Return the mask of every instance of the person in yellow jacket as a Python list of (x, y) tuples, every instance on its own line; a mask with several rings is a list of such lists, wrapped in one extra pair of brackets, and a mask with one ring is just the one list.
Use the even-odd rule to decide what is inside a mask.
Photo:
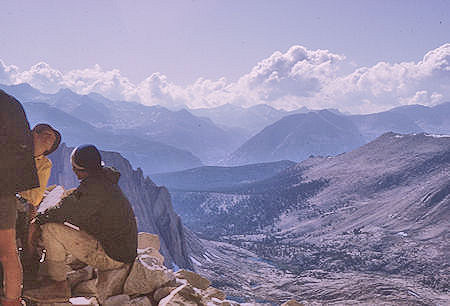
[[(60, 133), (48, 124), (38, 124), (32, 129), (32, 133), (34, 150), (34, 156), (40, 187), (35, 188), (20, 192), (19, 195), (30, 204), (28, 208), (28, 214), (27, 219), (30, 220), (34, 218), (37, 214), (37, 209), (43, 198), (51, 174), (52, 162), (47, 156), (57, 149), (61, 141), (61, 137)], [(23, 258), (23, 268), (24, 272), (34, 272), (36, 264), (33, 260), (37, 255), (35, 249), (35, 239), (33, 238), (35, 231), (34, 226), (29, 226), (23, 242), (24, 255)]]

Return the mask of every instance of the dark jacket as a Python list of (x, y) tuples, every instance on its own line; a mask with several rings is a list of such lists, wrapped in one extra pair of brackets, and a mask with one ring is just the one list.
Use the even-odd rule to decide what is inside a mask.
[(37, 222), (41, 224), (53, 222), (58, 223), (68, 222), (79, 227), (80, 229), (85, 231), (99, 241), (107, 254), (112, 258), (118, 261), (126, 263), (132, 263), (136, 257), (137, 245), (137, 228), (135, 216), (131, 206), (129, 202), (118, 185), (120, 173), (114, 169), (109, 167), (103, 167), (94, 174), (90, 174), (87, 178), (81, 181), (77, 189), (71, 194), (62, 200), (59, 206), (48, 210), (44, 213), (37, 216)]
[(24, 111), (21, 104), (13, 97), (0, 90), (0, 195), (11, 194), (40, 186), (33, 156), (33, 142), (29, 125)]

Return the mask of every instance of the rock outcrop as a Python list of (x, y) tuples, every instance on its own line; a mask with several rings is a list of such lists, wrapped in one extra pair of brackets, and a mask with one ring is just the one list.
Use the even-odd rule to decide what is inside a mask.
[(50, 304), (38, 303), (37, 306), (90, 305), (121, 306), (125, 305), (144, 306), (159, 305), (163, 306), (182, 305), (239, 305), (239, 303), (226, 300), (226, 295), (221, 291), (211, 286), (210, 281), (191, 271), (181, 270), (176, 273), (161, 264), (160, 265), (159, 242), (158, 236), (147, 233), (140, 233), (138, 247), (139, 253), (132, 266), (119, 269), (93, 273), (93, 268), (88, 266), (70, 272), (69, 281), (72, 288), (72, 297), (67, 303), (56, 303)]
[[(121, 175), (119, 182), (120, 186), (132, 205), (137, 219), (138, 229), (140, 231), (157, 234), (161, 239), (161, 252), (165, 259), (165, 265), (169, 267), (175, 266), (188, 268), (192, 266), (186, 250), (186, 244), (184, 236), (184, 229), (179, 216), (174, 212), (168, 190), (164, 187), (155, 185), (149, 177), (144, 177), (143, 173), (141, 169), (134, 170), (129, 162), (118, 153), (102, 151), (102, 158), (106, 165), (115, 167), (120, 171)], [(62, 185), (67, 189), (78, 186), (78, 181), (72, 170), (70, 162), (70, 156), (72, 149), (62, 144), (50, 157), (53, 163), (53, 167), (49, 185), (53, 184)]]

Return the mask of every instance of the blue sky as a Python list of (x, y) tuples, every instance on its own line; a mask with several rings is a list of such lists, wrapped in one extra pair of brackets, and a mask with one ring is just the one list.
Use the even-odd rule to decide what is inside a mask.
[[(148, 104), (163, 103), (180, 105), (191, 96), (206, 103), (197, 102), (190, 107), (215, 106), (225, 101), (246, 106), (257, 103), (272, 103), (273, 90), (261, 89), (258, 95), (245, 102), (236, 93), (231, 99), (222, 93), (208, 98), (198, 98), (199, 92), (179, 93), (189, 87), (194, 87), (199, 78), (209, 81), (208, 89), (204, 83), (198, 91), (221, 87), (225, 92), (231, 90), (228, 85), (238, 83), (260, 63), (269, 58), (277, 51), (285, 54), (294, 46), (301, 46), (311, 51), (324, 50), (346, 58), (340, 60), (338, 75), (348, 74), (361, 67), (374, 67), (380, 62), (396, 63), (409, 62), (419, 63), (426, 53), (450, 42), (450, 1), (393, 1), (223, 1), (19, 1), (2, 2), (2, 15), (0, 19), (0, 58), (6, 71), (26, 72), (39, 62), (47, 64), (46, 68), (40, 65), (41, 80), (45, 69), (51, 69), (65, 76), (73, 70), (91, 70), (88, 78), (94, 78), (95, 71), (105, 73), (115, 71), (114, 76), (120, 75), (119, 85), (129, 82), (134, 89), (134, 94), (119, 88), (96, 90), (112, 98), (135, 99)], [(296, 102), (289, 97), (280, 102), (277, 92), (277, 101), (272, 104), (277, 107), (292, 108), (301, 103), (311, 107), (321, 107), (321, 105), (302, 98)], [(343, 108), (357, 112), (388, 107), (371, 102), (359, 109), (345, 104)], [(45, 83), (35, 86), (46, 92), (69, 85), (68, 80), (46, 87)], [(13, 83), (19, 80), (32, 80), (27, 75), (8, 79)], [(81, 93), (89, 91), (87, 87), (80, 89), (74, 85), (73, 89)], [(242, 96), (242, 86), (234, 86), (233, 90)], [(423, 86), (409, 96), (428, 89)], [(309, 89), (299, 95), (303, 97), (310, 95)], [(172, 90), (169, 100), (160, 102)], [(224, 76), (227, 84), (217, 82)], [(436, 95), (446, 95), (445, 88)], [(293, 95), (291, 89), (285, 96)], [(430, 100), (433, 92), (427, 92)], [(282, 88), (292, 85), (281, 84)], [(141, 83), (150, 78), (146, 84)]]

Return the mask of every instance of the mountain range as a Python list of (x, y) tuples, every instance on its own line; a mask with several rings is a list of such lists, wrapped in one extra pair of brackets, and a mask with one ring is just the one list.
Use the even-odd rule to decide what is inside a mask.
[(191, 168), (202, 164), (199, 158), (198, 158), (191, 153), (163, 143), (145, 139), (132, 135), (121, 135), (112, 133), (108, 128), (98, 128), (69, 114), (47, 104), (38, 102), (25, 102), (23, 105), (31, 125), (44, 122), (50, 124), (61, 132), (62, 136), (64, 142), (71, 146), (76, 146), (85, 143), (91, 143), (96, 145), (101, 149), (121, 152), (127, 158), (135, 165), (142, 168), (146, 173), (161, 172), (165, 172), (182, 169)]
[[(402, 106), (385, 112), (363, 115), (348, 115), (332, 109), (328, 110), (308, 111), (305, 107), (291, 112), (276, 109), (262, 104), (247, 108), (226, 104), (215, 108), (172, 111), (160, 106), (146, 106), (138, 103), (121, 101), (112, 101), (98, 94), (79, 95), (67, 89), (63, 89), (54, 94), (44, 94), (26, 84), (10, 85), (0, 85), (2, 89), (15, 96), (24, 104), (49, 105), (52, 109), (28, 106), (30, 117), (37, 122), (45, 120), (57, 123), (63, 121), (72, 122), (71, 131), (65, 128), (66, 142), (76, 146), (85, 135), (86, 124), (99, 141), (106, 138), (104, 149), (121, 152), (135, 165), (142, 168), (145, 173), (172, 172), (207, 165), (232, 166), (284, 160), (292, 160), (298, 162), (312, 155), (330, 156), (349, 151), (376, 138), (385, 132), (412, 133), (424, 132), (446, 134), (450, 134), (450, 102), (430, 107), (419, 105)], [(54, 109), (64, 112), (60, 121)]]
[(420, 105), (412, 105), (395, 108), (389, 111), (365, 115), (346, 115), (330, 110), (312, 111), (305, 114), (297, 114), (286, 116), (264, 129), (249, 139), (235, 151), (221, 162), (226, 165), (240, 165), (250, 163), (268, 162), (286, 159), (299, 162), (312, 155), (326, 156), (347, 152), (360, 146), (387, 132), (406, 133), (426, 133), (450, 134), (450, 101), (433, 107), (428, 107)]
[[(216, 126), (210, 119), (197, 117), (193, 115), (186, 110), (172, 111), (160, 106), (146, 106), (135, 102), (113, 101), (94, 93), (87, 95), (79, 95), (68, 89), (62, 89), (54, 94), (43, 94), (26, 83), (17, 85), (0, 85), (1, 89), (14, 96), (23, 103), (45, 103), (71, 116), (100, 129), (107, 130), (110, 134), (137, 137), (145, 141), (157, 142), (174, 147), (180, 150), (187, 151), (196, 156), (204, 162), (213, 162), (222, 158), (231, 152), (243, 142), (245, 136), (224, 130)], [(120, 152), (117, 148), (112, 148)]]
[(399, 107), (383, 112), (365, 115), (353, 115), (349, 117), (353, 121), (367, 141), (371, 141), (382, 134), (387, 132), (406, 133), (418, 133), (425, 132), (435, 134), (450, 134), (450, 101), (431, 107), (420, 105), (411, 105)]

